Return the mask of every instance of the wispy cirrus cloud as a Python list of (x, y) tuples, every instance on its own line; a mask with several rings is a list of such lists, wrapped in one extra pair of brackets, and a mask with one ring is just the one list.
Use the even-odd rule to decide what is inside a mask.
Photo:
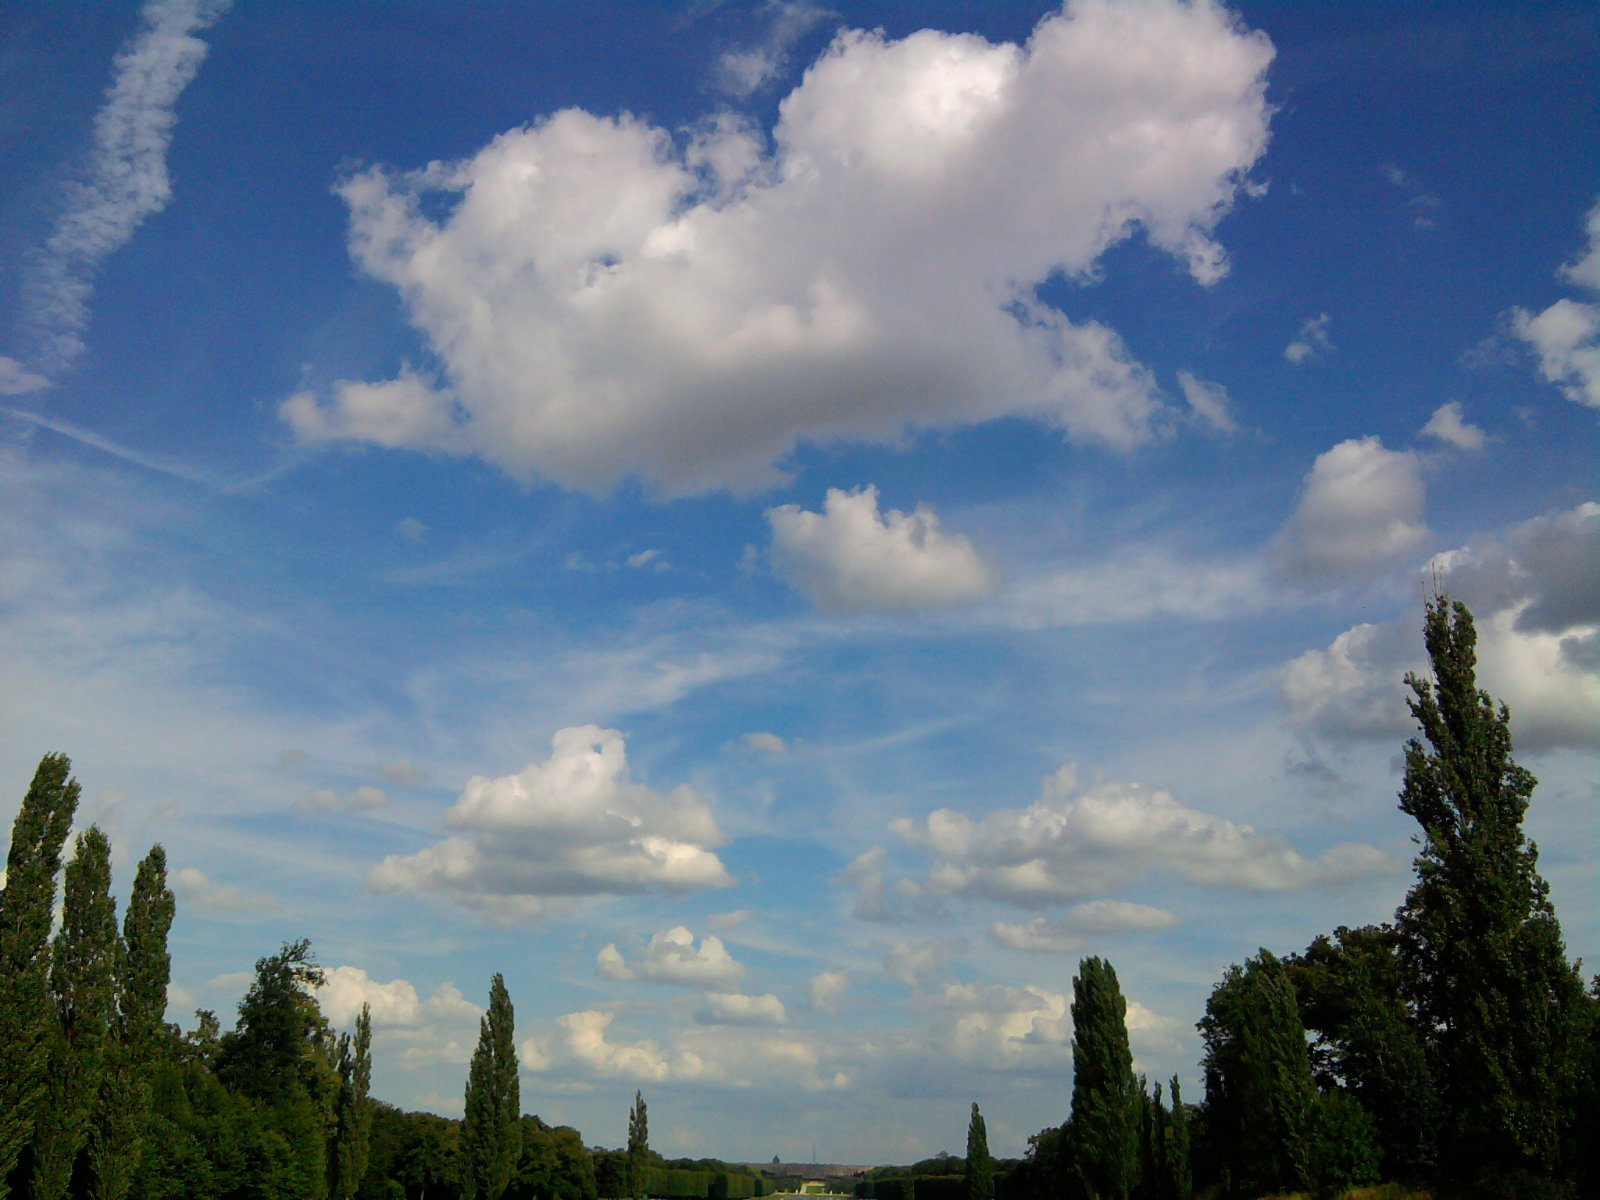
[(25, 291), (35, 343), (35, 364), (45, 376), (8, 365), (6, 378), (30, 391), (42, 386), (46, 375), (66, 370), (83, 351), (95, 276), (103, 261), (129, 241), (139, 226), (168, 205), (173, 192), (165, 160), (177, 119), (176, 103), (203, 63), (210, 47), (199, 36), (231, 6), (231, 0), (151, 0), (140, 11), (140, 29), (117, 54), (104, 102), (95, 117), (91, 147), (83, 171), (68, 183), (65, 204)]

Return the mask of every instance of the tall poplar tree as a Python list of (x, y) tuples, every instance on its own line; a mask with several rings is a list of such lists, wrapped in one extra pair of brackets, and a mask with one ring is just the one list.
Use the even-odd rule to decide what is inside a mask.
[(105, 1072), (104, 1055), (110, 1023), (118, 951), (115, 904), (110, 894), (111, 870), (109, 841), (96, 825), (77, 837), (74, 856), (66, 868), (62, 924), (51, 949), (50, 987), (57, 1021), (49, 1036), (49, 1067), (45, 1103), (35, 1126), (32, 1200), (60, 1200), (69, 1188), (78, 1154), (86, 1145)]
[(1415, 861), (1417, 880), (1397, 915), (1401, 959), (1409, 967), (1419, 1024), (1441, 1100), (1440, 1169), (1446, 1192), (1485, 1197), (1560, 1196), (1568, 1189), (1571, 1166), (1562, 1158), (1578, 1074), (1582, 985), (1568, 958), (1546, 883), (1537, 870), (1537, 850), (1521, 826), (1536, 782), (1512, 757), (1510, 713), (1476, 685), (1476, 632), (1466, 606), (1440, 595), (1426, 606), (1424, 633), (1432, 679), (1407, 676), (1411, 710), (1425, 739), (1407, 742), (1400, 808), (1422, 827), (1422, 847)]
[(357, 1020), (354, 1038), (342, 1034), (338, 1047), (337, 1071), (340, 1082), (335, 1111), (335, 1146), (330, 1158), (331, 1176), (330, 1195), (336, 1200), (346, 1200), (354, 1195), (366, 1171), (369, 1156), (372, 1107), (369, 1095), (371, 1068), (371, 1026), (369, 1006), (364, 1003)]
[(1171, 1109), (1168, 1122), (1163, 1132), (1162, 1156), (1165, 1191), (1168, 1200), (1190, 1200), (1192, 1189), (1190, 1138), (1187, 1112), (1182, 1100), (1179, 1077), (1175, 1074), (1170, 1081)]
[(7, 858), (5, 890), (0, 891), (0, 1200), (8, 1195), (8, 1178), (24, 1147), (30, 1142), (44, 1091), (49, 1047), (48, 1033), (54, 1021), (49, 989), (49, 937), (61, 852), (71, 826), (79, 796), (79, 785), (70, 776), (70, 760), (63, 754), (48, 754), (41, 760), (15, 822)]
[(1226, 1172), (1231, 1193), (1244, 1195), (1307, 1189), (1311, 1181), (1311, 1149), (1317, 1099), (1304, 1032), (1294, 991), (1281, 961), (1265, 949), (1243, 966), (1231, 966), (1214, 989), (1198, 1027), (1203, 1037), (1207, 1124), (1211, 1143)]
[(500, 1200), (510, 1181), (520, 1146), (520, 1094), (514, 1038), (514, 1011), (501, 973), (492, 977), (488, 1009), (480, 1024), (480, 1037), (468, 1071), (460, 1145), (464, 1157), (463, 1188), (470, 1200)]
[(157, 843), (140, 863), (124, 918), (115, 994), (115, 1015), (106, 1051), (106, 1072), (89, 1145), (96, 1200), (122, 1200), (128, 1194), (138, 1163), (150, 1107), (150, 1078), (160, 1053), (170, 971), (168, 936), (175, 912), (174, 896), (166, 884), (165, 849)]
[(1072, 1005), (1074, 1074), (1071, 1119), (1072, 1143), (1077, 1174), (1088, 1194), (1101, 1200), (1127, 1200), (1138, 1180), (1139, 1128), (1142, 1097), (1133, 1069), (1126, 1025), (1126, 1005), (1112, 964), (1097, 957), (1082, 959), (1075, 979)]
[(966, 1200), (994, 1200), (994, 1168), (988, 1145), (985, 1121), (981, 1114), (978, 1104), (974, 1102), (971, 1108), (967, 1140), (965, 1174), (966, 1190)]
[(636, 1091), (636, 1099), (629, 1116), (626, 1167), (628, 1194), (636, 1200), (642, 1200), (646, 1193), (649, 1161), (648, 1118), (646, 1105), (642, 1098), (642, 1092)]

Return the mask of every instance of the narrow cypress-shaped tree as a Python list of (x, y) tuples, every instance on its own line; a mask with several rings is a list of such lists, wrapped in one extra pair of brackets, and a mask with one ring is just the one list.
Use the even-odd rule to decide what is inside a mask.
[(372, 1106), (368, 1095), (371, 1071), (371, 1026), (369, 1006), (364, 1003), (357, 1020), (354, 1038), (344, 1035), (339, 1042), (337, 1067), (340, 1083), (336, 1104), (335, 1150), (329, 1159), (333, 1177), (330, 1193), (334, 1200), (347, 1200), (355, 1194), (366, 1171), (369, 1156)]
[(649, 1162), (648, 1118), (646, 1105), (640, 1092), (636, 1091), (636, 1099), (629, 1116), (626, 1167), (628, 1194), (635, 1200), (642, 1200), (646, 1193)]
[(972, 1102), (967, 1141), (965, 1171), (966, 1200), (994, 1200), (994, 1168), (987, 1141), (986, 1125), (977, 1103)]
[(1112, 964), (1097, 957), (1081, 960), (1072, 1002), (1074, 1075), (1071, 1119), (1076, 1170), (1088, 1194), (1101, 1200), (1127, 1200), (1138, 1180), (1139, 1124), (1142, 1097), (1133, 1070), (1126, 1025), (1126, 1005)]
[(1175, 1074), (1170, 1081), (1171, 1109), (1168, 1122), (1164, 1131), (1162, 1152), (1168, 1200), (1190, 1200), (1193, 1191), (1190, 1155), (1190, 1137), (1187, 1112), (1182, 1100), (1179, 1079)]
[(157, 843), (139, 865), (124, 921), (115, 992), (115, 1014), (105, 1056), (105, 1076), (89, 1146), (96, 1200), (123, 1200), (128, 1194), (139, 1159), (150, 1106), (150, 1080), (160, 1053), (170, 971), (168, 936), (175, 912), (174, 896), (166, 884), (165, 849)]
[(0, 1200), (8, 1194), (7, 1180), (24, 1146), (30, 1142), (45, 1088), (50, 1028), (54, 1021), (49, 989), (49, 936), (62, 849), (70, 829), (79, 796), (79, 785), (70, 776), (70, 760), (63, 754), (48, 754), (41, 760), (13, 827), (7, 859), (6, 884), (0, 895)]
[(1448, 1193), (1488, 1197), (1560, 1196), (1571, 1183), (1563, 1152), (1578, 1076), (1582, 985), (1566, 953), (1547, 885), (1537, 869), (1537, 850), (1521, 826), (1536, 780), (1513, 759), (1509, 711), (1476, 686), (1476, 631), (1468, 608), (1440, 595), (1426, 606), (1424, 633), (1433, 679), (1408, 676), (1410, 707), (1425, 739), (1407, 742), (1400, 809), (1417, 820), (1424, 836), (1415, 864), (1418, 878), (1397, 915), (1401, 957), (1410, 970), (1419, 1022), (1442, 1103), (1440, 1171)]
[(468, 1071), (460, 1145), (464, 1157), (463, 1188), (470, 1200), (500, 1200), (507, 1188), (518, 1156), (519, 1144), (520, 1093), (514, 1041), (514, 1012), (501, 973), (492, 977), (488, 1010), (480, 1023), (480, 1037)]
[(1281, 961), (1264, 949), (1242, 967), (1231, 966), (1208, 1000), (1204, 1017), (1198, 1024), (1205, 1047), (1206, 1112), (1211, 1143), (1227, 1173), (1231, 1191), (1244, 1195), (1308, 1189), (1311, 1181), (1311, 1148), (1317, 1097), (1294, 991)]
[(118, 951), (115, 904), (110, 894), (111, 870), (109, 841), (96, 825), (77, 837), (73, 859), (66, 867), (62, 924), (52, 946), (50, 985), (57, 1021), (50, 1035), (50, 1056), (45, 1105), (38, 1115), (33, 1142), (35, 1160), (32, 1190), (33, 1200), (60, 1200), (70, 1184), (78, 1154), (86, 1144), (104, 1076), (104, 1054), (112, 1014), (113, 989)]

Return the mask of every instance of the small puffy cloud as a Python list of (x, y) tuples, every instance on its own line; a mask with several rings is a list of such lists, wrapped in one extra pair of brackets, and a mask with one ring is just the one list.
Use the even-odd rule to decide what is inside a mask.
[(734, 929), (741, 925), (753, 915), (753, 909), (745, 908), (714, 915), (708, 919), (708, 923), (712, 929), (722, 931)]
[(754, 43), (726, 51), (719, 57), (715, 72), (719, 86), (729, 94), (741, 99), (749, 97), (773, 81), (788, 67), (791, 49), (798, 40), (833, 14), (826, 7), (797, 0), (769, 0), (760, 13), (767, 21), (761, 38)]
[(1512, 311), (1512, 328), (1537, 354), (1540, 376), (1558, 387), (1569, 400), (1594, 408), (1600, 408), (1600, 306), (1562, 299), (1535, 316), (1520, 308)]
[(932, 1014), (930, 1042), (956, 1062), (1003, 1069), (1029, 1063), (1036, 1068), (1048, 1064), (1063, 1064), (1070, 1056), (1071, 1024), (1069, 995), (1034, 986), (1016, 987), (947, 981), (933, 994), (919, 998), (916, 1005)]
[[(1226, 256), (1213, 235), (1266, 146), (1270, 111), (1263, 89), (1273, 46), (1218, 4), (1077, 2), (1043, 19), (1023, 45), (924, 29), (900, 40), (861, 30), (842, 30), (781, 103), (770, 133), (727, 113), (679, 135), (632, 116), (605, 117), (570, 108), (501, 134), (471, 157), (407, 172), (373, 168), (343, 180), (352, 255), (366, 274), (396, 288), (439, 367), (436, 378), (406, 370), (390, 381), (341, 381), (326, 395), (291, 396), (281, 412), (300, 438), (478, 455), (514, 476), (600, 492), (633, 475), (664, 495), (768, 488), (785, 477), (777, 465), (799, 444), (847, 439), (892, 444), (910, 428), (950, 428), (1012, 415), (1043, 421), (1073, 439), (1127, 448), (1151, 439), (1163, 413), (1151, 378), (1109, 327), (1071, 321), (1037, 294), (1046, 279), (1091, 279), (1106, 250), (1137, 234), (1180, 261), (1202, 286), (1227, 272)], [(729, 64), (744, 87), (768, 77), (775, 57), (765, 51)]]
[(407, 980), (398, 979), (385, 983), (372, 979), (366, 970), (352, 965), (341, 965), (326, 972), (325, 983), (316, 993), (323, 1012), (336, 1028), (353, 1025), (363, 1005), (368, 1005), (374, 1029), (411, 1028), (441, 1022), (474, 1023), (484, 1011), (470, 1001), (452, 984), (443, 984), (426, 1000), (420, 998), (415, 986)]
[(407, 540), (420, 543), (426, 538), (429, 528), (427, 524), (417, 517), (408, 516), (396, 521), (395, 530), (399, 535)]
[(349, 793), (340, 793), (330, 789), (319, 789), (297, 802), (297, 806), (302, 812), (333, 811), (357, 812), (387, 806), (390, 800), (387, 794), (379, 788), (362, 786)]
[(1385, 449), (1376, 436), (1343, 441), (1317, 457), (1296, 508), (1274, 546), (1279, 566), (1290, 579), (1313, 584), (1337, 584), (1392, 563), (1415, 551), (1428, 535), (1422, 517), (1424, 490), (1416, 454)]
[(1171, 928), (1181, 923), (1177, 915), (1167, 910), (1143, 904), (1105, 899), (1101, 899), (1074, 906), (1063, 918), (1073, 928), (1087, 932), (1156, 931)]
[(0, 395), (21, 395), (44, 389), (50, 385), (50, 381), (45, 377), (29, 371), (14, 359), (0, 355)]
[(278, 908), (278, 901), (270, 895), (253, 893), (232, 885), (214, 881), (198, 868), (188, 867), (174, 872), (171, 883), (172, 889), (181, 900), (185, 911), (196, 912), (221, 919), (249, 919), (270, 913)]
[[(1555, 746), (1593, 747), (1600, 738), (1600, 579), (1592, 564), (1600, 561), (1600, 504), (1591, 502), (1524, 522), (1502, 533), (1477, 537), (1460, 548), (1434, 557), (1427, 575), (1442, 591), (1469, 604), (1477, 626), (1478, 684), (1510, 706), (1516, 745), (1530, 750)], [(1291, 723), (1306, 733), (1339, 739), (1402, 737), (1414, 731), (1402, 679), (1407, 672), (1427, 673), (1418, 615), (1382, 623), (1358, 625), (1340, 634), (1327, 649), (1307, 651), (1284, 667), (1279, 683)]]
[(1412, 730), (1401, 679), (1415, 657), (1416, 641), (1400, 623), (1360, 624), (1340, 634), (1327, 649), (1308, 651), (1289, 663), (1281, 673), (1280, 688), (1290, 712), (1290, 722), (1303, 731), (1339, 738), (1370, 738), (1393, 741)]
[(747, 749), (755, 752), (778, 756), (786, 754), (788, 748), (783, 738), (770, 732), (758, 731), (745, 733), (742, 740)]
[(1062, 922), (1041, 917), (1024, 923), (996, 922), (989, 929), (990, 936), (998, 943), (1012, 949), (1035, 952), (1067, 953), (1081, 949), (1084, 940)]
[(761, 1025), (782, 1025), (787, 1023), (787, 1014), (784, 1006), (778, 997), (771, 993), (755, 996), (738, 993), (713, 992), (706, 995), (704, 1005), (694, 1014), (694, 1019), (702, 1024)]
[(937, 893), (987, 898), (1025, 907), (1037, 907), (1123, 889), (1159, 869), (1207, 886), (1269, 892), (1346, 883), (1388, 872), (1394, 863), (1375, 848), (1358, 844), (1339, 845), (1312, 860), (1280, 836), (1259, 834), (1250, 826), (1185, 807), (1167, 791), (1136, 784), (1105, 783), (1079, 793), (1070, 767), (1046, 779), (1039, 799), (1026, 809), (996, 809), (979, 819), (948, 809), (937, 810), (922, 821), (900, 818), (891, 827), (911, 845), (927, 849), (935, 858), (928, 885)]
[(1567, 281), (1594, 292), (1600, 293), (1600, 200), (1587, 213), (1585, 225), (1587, 237), (1587, 249), (1580, 256), (1560, 269), (1559, 275)]
[(1287, 360), (1292, 364), (1298, 366), (1331, 352), (1334, 347), (1328, 332), (1331, 319), (1330, 314), (1324, 313), (1304, 321), (1297, 339), (1287, 346), (1284, 353)]
[[(592, 1010), (566, 1014), (557, 1021), (566, 1053), (603, 1078), (621, 1077), (661, 1082), (673, 1075), (672, 1064), (649, 1039), (626, 1045), (609, 1041), (605, 1033), (615, 1017), (612, 1013)], [(550, 1055), (530, 1039), (523, 1047), (521, 1057), (525, 1066), (534, 1071), (546, 1070), (551, 1064)], [(681, 1061), (678, 1074), (693, 1076), (699, 1064), (692, 1061)]]
[(993, 589), (994, 576), (965, 536), (945, 532), (933, 510), (921, 505), (910, 515), (893, 509), (880, 516), (877, 488), (869, 486), (850, 492), (829, 488), (822, 513), (807, 512), (792, 504), (767, 511), (773, 534), (771, 557), (775, 571), (812, 600), (821, 609), (834, 612), (905, 611), (956, 604), (980, 598)]
[(807, 995), (808, 1005), (812, 1010), (831, 1014), (837, 1013), (839, 1001), (848, 989), (850, 981), (849, 973), (842, 971), (824, 971), (813, 976), (809, 982)]
[(1076, 905), (1060, 918), (1035, 918), (1023, 924), (998, 922), (990, 927), (990, 935), (996, 942), (1014, 949), (1031, 951), (1064, 952), (1078, 950), (1085, 944), (1081, 934), (1134, 931), (1159, 931), (1181, 924), (1177, 915), (1167, 910), (1130, 902), (1102, 899)]
[(396, 786), (413, 787), (426, 783), (429, 778), (427, 774), (415, 766), (409, 758), (403, 757), (384, 764), (379, 767), (380, 774)]
[(1238, 426), (1232, 415), (1227, 391), (1222, 385), (1202, 380), (1188, 370), (1179, 370), (1177, 376), (1184, 397), (1196, 419), (1222, 433), (1237, 433)]
[[(1518, 307), (1511, 312), (1511, 329), (1535, 352), (1541, 377), (1560, 388), (1567, 399), (1594, 408), (1600, 408), (1600, 307), (1563, 298), (1536, 315)], [(1586, 214), (1587, 249), (1582, 255), (1561, 267), (1558, 273), (1565, 280), (1593, 292), (1600, 292), (1600, 200)]]
[(824, 1054), (837, 1056), (838, 1049), (790, 1030), (758, 1025), (719, 1023), (681, 1029), (667, 1046), (647, 1037), (632, 1041), (614, 1034), (615, 1012), (587, 1010), (561, 1016), (548, 1031), (527, 1038), (519, 1047), (519, 1057), (525, 1069), (583, 1083), (625, 1080), (631, 1083), (695, 1082), (745, 1087), (779, 1078), (811, 1091), (845, 1086), (850, 1080), (846, 1073), (824, 1066)]
[(622, 954), (613, 943), (609, 943), (598, 951), (596, 958), (596, 972), (606, 979), (622, 982), (632, 981), (638, 978), (637, 973), (629, 968)]
[(732, 957), (722, 940), (714, 935), (705, 935), (698, 948), (688, 927), (678, 926), (655, 934), (641, 953), (632, 963), (628, 963), (613, 943), (601, 948), (596, 960), (597, 972), (608, 978), (621, 981), (643, 978), (651, 981), (708, 988), (728, 988), (737, 984), (745, 975), (745, 968)]
[(1483, 430), (1463, 420), (1460, 402), (1451, 402), (1443, 405), (1434, 412), (1420, 432), (1425, 436), (1430, 437), (1462, 450), (1473, 452), (1482, 450), (1487, 442), (1487, 436)]
[(724, 839), (708, 805), (686, 784), (665, 795), (630, 779), (623, 736), (615, 730), (586, 726), (563, 729), (553, 737), (551, 757), (509, 777), (473, 777), (445, 818), (456, 834), (415, 854), (390, 856), (368, 873), (368, 885), (376, 890), (442, 895), (466, 907), (504, 917), (537, 916), (566, 901), (585, 896), (657, 892), (678, 895), (733, 882), (714, 850)]

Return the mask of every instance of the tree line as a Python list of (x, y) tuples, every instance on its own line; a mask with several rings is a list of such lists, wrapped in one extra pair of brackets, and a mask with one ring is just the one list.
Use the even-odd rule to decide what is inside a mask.
[[(1467, 608), (1440, 596), (1426, 606), (1424, 630), (1432, 677), (1406, 679), (1422, 737), (1407, 742), (1400, 808), (1420, 824), (1414, 881), (1392, 923), (1319, 935), (1305, 950), (1280, 957), (1266, 949), (1223, 973), (1201, 1017), (1203, 1097), (1186, 1103), (1175, 1075), (1165, 1088), (1134, 1072), (1122, 992), (1111, 962), (1085, 957), (1073, 981), (1073, 1080), (1068, 1119), (1033, 1136), (1022, 1161), (993, 1161), (979, 1105), (971, 1105), (966, 1155), (873, 1172), (854, 1186), (860, 1200), (1184, 1200), (1311, 1191), (1323, 1197), (1379, 1180), (1425, 1188), (1441, 1198), (1564, 1200), (1600, 1194), (1600, 977), (1583, 987), (1522, 823), (1536, 780), (1513, 759), (1509, 712), (1476, 686), (1476, 633)], [(501, 974), (493, 977), (458, 1121), (371, 1100), (371, 1021), (365, 1005), (351, 1032), (334, 1032), (314, 997), (325, 976), (305, 939), (259, 960), (230, 1032), (204, 1009), (188, 1034), (163, 1021), (169, 973), (167, 938), (176, 910), (159, 844), (141, 861), (119, 930), (106, 836), (94, 825), (77, 836), (70, 862), (61, 862), (80, 792), (63, 754), (43, 758), (14, 825), (0, 905), (0, 1200), (599, 1200), (744, 1200), (772, 1189), (760, 1171), (712, 1160), (664, 1160), (649, 1149), (647, 1104), (636, 1092), (625, 1149), (586, 1148), (579, 1132), (521, 1113), (512, 1004)], [(60, 926), (51, 937), (58, 876), (63, 878)]]
[(1074, 1079), (1069, 1119), (1031, 1139), (1029, 1157), (1005, 1179), (1006, 1200), (1185, 1200), (1196, 1193), (1247, 1198), (1296, 1191), (1332, 1197), (1353, 1186), (1390, 1181), (1465, 1200), (1564, 1200), (1600, 1194), (1600, 976), (1586, 986), (1565, 951), (1560, 926), (1523, 821), (1536, 781), (1513, 757), (1509, 710), (1476, 686), (1476, 631), (1468, 608), (1441, 595), (1425, 606), (1424, 635), (1432, 677), (1407, 676), (1409, 706), (1422, 734), (1405, 745), (1400, 808), (1420, 825), (1414, 881), (1391, 923), (1319, 935), (1304, 951), (1280, 957), (1266, 949), (1223, 973), (1200, 1020), (1204, 1096), (1187, 1107), (1174, 1077), (1167, 1099), (1132, 1071), (1121, 991), (1110, 963), (1086, 957), (1074, 982)]

